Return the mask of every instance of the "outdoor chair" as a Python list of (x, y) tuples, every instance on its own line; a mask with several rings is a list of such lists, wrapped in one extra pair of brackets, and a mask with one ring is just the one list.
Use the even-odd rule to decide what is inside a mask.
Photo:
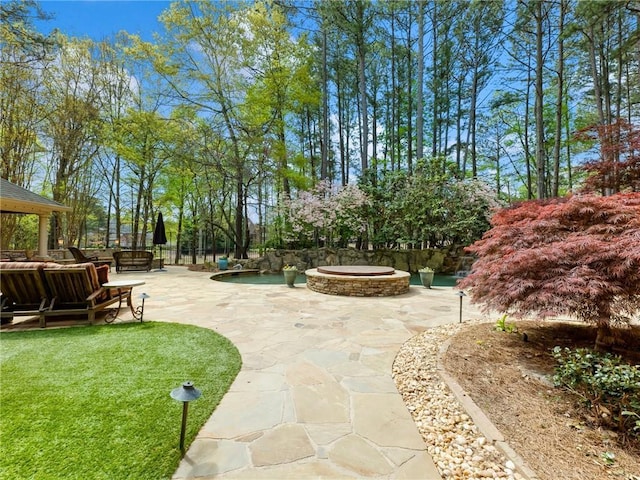
[(88, 257), (79, 249), (75, 247), (68, 247), (69, 252), (70, 251), (77, 263), (85, 263), (95, 261), (99, 260), (97, 256)]
[(104, 265), (108, 265), (111, 270), (111, 260), (101, 260), (96, 256), (87, 257), (81, 250), (75, 247), (68, 246), (68, 249), (74, 257), (75, 262), (79, 264), (84, 263), (93, 263), (97, 267)]
[(101, 286), (109, 281), (108, 274), (108, 266), (97, 267), (92, 263), (68, 265), (40, 262), (0, 262), (0, 280), (2, 284), (2, 293), (1, 297), (2, 307), (1, 316), (2, 324), (13, 321), (15, 316), (38, 317), (40, 326), (46, 327), (48, 318), (57, 317), (81, 316), (86, 317), (88, 323), (94, 323), (97, 312), (101, 312), (116, 303), (119, 310), (124, 299), (130, 304), (131, 288), (111, 289)]
[(51, 309), (45, 313), (45, 318), (58, 316), (79, 315), (86, 315), (89, 323), (93, 323), (97, 312), (101, 312), (117, 301), (121, 305), (123, 299), (128, 299), (131, 293), (131, 288), (123, 288), (116, 292), (102, 287), (102, 284), (108, 282), (107, 266), (96, 267), (90, 262), (76, 265), (52, 265), (43, 269), (44, 277), (52, 298)]
[(2, 286), (2, 311), (0, 315), (3, 323), (11, 321), (15, 315), (38, 316), (43, 326), (45, 312), (51, 309), (51, 302), (41, 271), (43, 264), (32, 262), (3, 262), (0, 266), (0, 275)]

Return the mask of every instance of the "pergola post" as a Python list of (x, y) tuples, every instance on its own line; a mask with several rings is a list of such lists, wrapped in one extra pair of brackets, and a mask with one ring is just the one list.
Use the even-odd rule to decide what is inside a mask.
[(48, 249), (47, 245), (48, 237), (48, 229), (50, 214), (39, 214), (39, 225), (38, 248), (38, 256), (44, 257), (48, 255)]

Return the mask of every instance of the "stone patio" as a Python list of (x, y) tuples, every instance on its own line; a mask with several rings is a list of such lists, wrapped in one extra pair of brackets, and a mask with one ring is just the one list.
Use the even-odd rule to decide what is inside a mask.
[[(211, 281), (209, 273), (192, 272), (183, 267), (168, 266), (165, 272), (111, 274), (112, 279), (143, 279), (147, 284), (134, 290), (134, 298), (143, 291), (152, 296), (145, 302), (145, 319), (186, 323), (212, 329), (229, 338), (239, 349), (244, 363), (240, 373), (216, 410), (201, 430), (174, 475), (174, 479), (240, 478), (281, 479), (333, 478), (441, 479), (411, 417), (396, 389), (391, 373), (395, 355), (406, 340), (430, 327), (459, 321), (459, 298), (450, 287), (427, 289), (413, 285), (408, 293), (400, 296), (367, 298), (331, 296), (313, 292), (304, 286), (231, 284)], [(477, 318), (480, 314), (464, 300), (464, 319)]]

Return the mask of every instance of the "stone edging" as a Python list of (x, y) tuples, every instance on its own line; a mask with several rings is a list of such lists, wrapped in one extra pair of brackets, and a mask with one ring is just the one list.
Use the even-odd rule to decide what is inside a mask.
[(364, 297), (383, 296), (393, 296), (403, 294), (408, 292), (410, 287), (410, 275), (408, 272), (396, 270), (393, 274), (389, 275), (363, 276), (330, 274), (319, 272), (316, 268), (305, 270), (307, 288), (313, 291), (325, 294), (335, 295)]
[(531, 468), (527, 466), (524, 460), (505, 440), (504, 436), (472, 399), (455, 379), (448, 374), (442, 363), (442, 358), (447, 351), (451, 343), (451, 339), (447, 339), (440, 347), (438, 352), (436, 370), (463, 408), (472, 419), (474, 423), (484, 436), (500, 450), (507, 458), (513, 462), (516, 467), (518, 473), (530, 480), (537, 480), (539, 478)]

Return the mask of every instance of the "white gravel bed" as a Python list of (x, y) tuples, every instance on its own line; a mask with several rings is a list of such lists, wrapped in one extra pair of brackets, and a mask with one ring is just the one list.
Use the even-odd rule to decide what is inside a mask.
[(446, 340), (459, 331), (461, 325), (453, 324), (430, 329), (411, 339), (403, 345), (395, 360), (393, 367), (393, 375), (397, 388), (412, 416), (443, 479), (498, 479), (521, 480), (525, 478), (516, 471), (514, 463), (505, 457), (503, 453), (488, 442), (454, 396), (447, 385), (437, 372), (437, 361), (439, 349)]

